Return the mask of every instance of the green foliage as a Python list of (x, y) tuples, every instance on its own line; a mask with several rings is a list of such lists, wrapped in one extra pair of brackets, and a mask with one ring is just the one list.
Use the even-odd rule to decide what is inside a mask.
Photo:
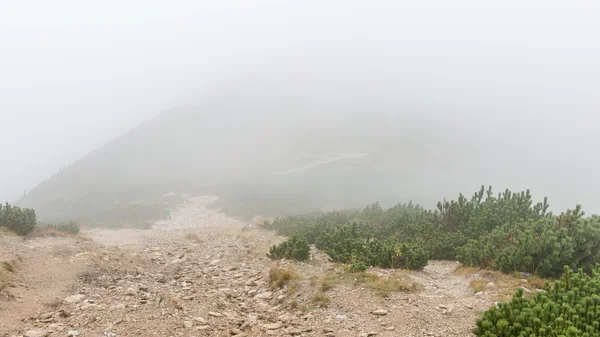
[(40, 228), (45, 229), (55, 230), (61, 232), (67, 233), (72, 235), (76, 235), (80, 232), (80, 228), (79, 224), (73, 221), (67, 221), (69, 222), (53, 223), (41, 223), (37, 226)]
[(25, 208), (23, 209), (6, 203), (4, 206), (0, 204), (0, 227), (4, 227), (18, 235), (27, 235), (35, 229), (36, 225), (36, 215), (34, 210)]
[(364, 262), (360, 261), (356, 261), (350, 265), (349, 272), (353, 273), (357, 273), (366, 271), (367, 269), (367, 267)]
[(484, 235), (477, 240), (471, 240), (465, 245), (458, 249), (458, 258), (464, 264), (474, 266), (491, 266), (504, 272), (522, 271), (537, 274), (544, 277), (551, 277), (560, 275), (564, 265), (574, 268), (583, 268), (589, 271), (596, 262), (600, 252), (600, 218), (596, 216), (589, 218), (582, 218), (583, 214), (580, 207), (556, 217), (548, 217), (541, 219), (515, 223), (509, 223), (498, 227), (488, 234)]
[(547, 199), (534, 205), (529, 190), (518, 193), (514, 193), (508, 190), (494, 197), (491, 186), (486, 191), (483, 186), (469, 200), (461, 193), (456, 200), (439, 202), (435, 214), (436, 225), (433, 232), (427, 234), (432, 235), (425, 240), (433, 245), (432, 254), (434, 258), (447, 259), (455, 259), (457, 255), (457, 248), (466, 244), (472, 239), (476, 239), (494, 230), (496, 227), (510, 223), (517, 223), (532, 220), (538, 220), (551, 215), (547, 213), (548, 207)]
[(298, 260), (299, 261), (307, 260), (310, 255), (310, 249), (306, 239), (293, 236), (293, 237), (279, 245), (275, 245), (269, 248), (269, 252), (267, 256), (272, 259), (282, 259), (282, 258)]
[(333, 261), (347, 263), (362, 262), (367, 266), (417, 269), (426, 265), (426, 258), (458, 260), (466, 265), (496, 268), (504, 272), (525, 271), (547, 277), (559, 275), (565, 265), (589, 271), (600, 256), (600, 218), (596, 216), (584, 218), (580, 207), (557, 216), (548, 212), (549, 204), (545, 197), (542, 202), (534, 203), (529, 191), (514, 193), (508, 190), (498, 194), (493, 193), (491, 187), (486, 190), (483, 186), (470, 199), (461, 194), (455, 200), (439, 202), (435, 210), (427, 210), (411, 203), (399, 204), (385, 210), (377, 202), (360, 210), (325, 213), (316, 213), (279, 219), (267, 224), (266, 228), (276, 230), (282, 235), (303, 237), (328, 254)]
[(510, 303), (500, 303), (498, 307), (493, 307), (484, 313), (478, 321), (473, 333), (478, 336), (493, 337), (504, 337), (513, 336), (517, 337), (540, 336), (571, 336), (600, 337), (600, 280), (600, 267), (595, 267), (590, 275), (586, 274), (580, 269), (578, 273), (574, 273), (570, 268), (565, 267), (561, 279), (553, 285), (547, 283), (544, 292), (538, 292), (531, 298), (524, 298), (522, 288), (517, 292)]

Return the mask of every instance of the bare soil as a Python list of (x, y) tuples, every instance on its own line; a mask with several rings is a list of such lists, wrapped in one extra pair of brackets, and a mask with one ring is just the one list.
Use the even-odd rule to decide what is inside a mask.
[[(28, 330), (32, 336), (66, 336), (70, 335), (92, 336), (375, 336), (469, 336), (479, 313), (493, 305), (495, 296), (505, 290), (493, 284), (476, 294), (470, 286), (472, 280), (482, 277), (476, 273), (454, 273), (460, 264), (452, 261), (432, 261), (421, 271), (386, 270), (375, 268), (368, 270), (382, 283), (396, 281), (416, 287), (416, 291), (390, 291), (382, 294), (366, 284), (352, 281), (353, 276), (344, 274), (343, 267), (329, 262), (326, 255), (314, 250), (309, 262), (272, 261), (265, 257), (268, 247), (283, 240), (273, 233), (234, 219), (206, 207), (214, 198), (202, 197), (190, 199), (171, 215), (171, 219), (158, 222), (149, 230), (123, 230), (93, 229), (84, 234), (92, 240), (71, 237), (23, 239), (7, 234), (0, 234), (0, 261), (15, 261), (15, 271), (7, 273), (9, 280), (0, 293), (0, 336), (23, 336)], [(271, 289), (268, 274), (271, 267), (292, 269), (300, 278), (281, 289)], [(329, 299), (328, 305), (320, 307), (317, 299)], [(322, 287), (325, 279), (334, 281), (327, 288)]]

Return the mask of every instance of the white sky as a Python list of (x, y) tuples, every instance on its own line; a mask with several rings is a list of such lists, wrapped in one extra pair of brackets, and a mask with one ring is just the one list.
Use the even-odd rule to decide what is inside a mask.
[[(569, 123), (581, 128), (581, 132), (570, 131), (578, 140), (598, 144), (598, 137), (593, 137), (599, 121), (600, 57), (600, 1), (445, 1), (266, 1), (262, 0), (192, 1), (107, 0), (103, 1), (29, 0), (0, 0), (0, 200), (12, 200), (72, 162), (155, 114), (184, 103), (186, 99), (242, 73), (253, 71), (272, 63), (332, 44), (376, 49), (391, 68), (397, 55), (402, 55), (405, 62), (415, 62), (413, 76), (425, 76), (439, 88), (448, 87), (449, 97), (465, 97), (470, 92), (482, 102), (493, 104), (511, 91), (514, 104), (531, 109), (530, 120), (549, 118), (558, 128)], [(460, 74), (460, 82), (448, 78), (447, 74)], [(523, 111), (506, 111), (518, 115)]]

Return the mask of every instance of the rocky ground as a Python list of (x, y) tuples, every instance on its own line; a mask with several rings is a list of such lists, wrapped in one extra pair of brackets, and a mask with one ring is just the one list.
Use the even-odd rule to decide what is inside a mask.
[[(468, 336), (479, 313), (494, 304), (494, 295), (501, 291), (491, 286), (475, 294), (469, 283), (482, 275), (455, 273), (458, 263), (449, 261), (431, 261), (424, 270), (415, 272), (372, 269), (367, 272), (375, 275), (365, 283), (330, 262), (324, 254), (314, 250), (309, 262), (272, 261), (265, 256), (269, 246), (284, 239), (272, 233), (225, 216), (205, 207), (213, 198), (191, 198), (167, 220), (159, 222), (150, 230), (94, 230), (86, 233), (87, 239), (74, 237), (23, 239), (0, 233), (0, 261), (11, 261), (14, 268), (0, 293), (0, 336), (199, 336)], [(272, 267), (292, 270), (298, 276), (282, 288), (270, 286), (269, 272)], [(381, 290), (389, 282), (399, 282), (410, 287), (407, 291)]]

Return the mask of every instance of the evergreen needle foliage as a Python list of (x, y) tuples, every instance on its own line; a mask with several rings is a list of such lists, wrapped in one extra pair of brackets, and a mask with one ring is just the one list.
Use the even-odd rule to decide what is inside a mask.
[(308, 259), (310, 255), (310, 248), (306, 240), (306, 239), (294, 236), (288, 240), (278, 245), (271, 246), (267, 255), (270, 259), (283, 259), (281, 258), (303, 261)]
[(6, 203), (5, 205), (0, 204), (0, 227), (4, 227), (18, 235), (26, 235), (32, 232), (36, 226), (36, 215), (34, 209), (23, 209)]
[(399, 204), (384, 210), (377, 202), (360, 210), (324, 213), (313, 213), (300, 216), (280, 218), (264, 226), (283, 235), (305, 238), (307, 242), (326, 252), (333, 261), (347, 263), (361, 262), (368, 266), (416, 269), (423, 268), (428, 258), (457, 260), (468, 266), (488, 267), (507, 272), (519, 271), (532, 273), (546, 277), (559, 276), (565, 265), (590, 271), (600, 256), (600, 216), (585, 217), (580, 206), (556, 216), (549, 212), (548, 200), (544, 198), (542, 202), (534, 203), (529, 191), (515, 193), (508, 190), (495, 194), (490, 186), (487, 190), (483, 187), (469, 198), (460, 193), (456, 200), (438, 202), (436, 210), (428, 210), (411, 203)]
[(544, 292), (538, 292), (531, 298), (523, 298), (523, 289), (520, 289), (509, 303), (500, 303), (498, 307), (493, 307), (484, 313), (477, 322), (477, 326), (473, 331), (477, 336), (494, 337), (562, 336), (567, 337), (600, 337), (600, 267), (595, 267), (590, 275), (584, 273), (581, 269), (576, 273), (566, 266), (560, 280), (551, 285), (547, 283)]

